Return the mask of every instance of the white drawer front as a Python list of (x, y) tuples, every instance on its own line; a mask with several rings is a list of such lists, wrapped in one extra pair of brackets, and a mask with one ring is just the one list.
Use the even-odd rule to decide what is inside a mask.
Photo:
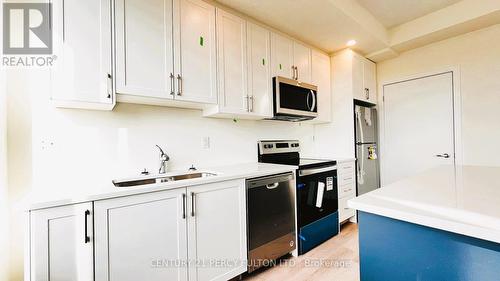
[(349, 197), (347, 196), (354, 197), (356, 193), (356, 191), (354, 183), (349, 183), (351, 184), (339, 185), (338, 190), (339, 194), (338, 197), (340, 198)]
[(351, 174), (354, 172), (354, 168), (355, 168), (354, 162), (350, 162), (348, 163), (343, 163), (338, 165), (338, 174), (341, 175), (347, 174)]
[(338, 175), (338, 183), (339, 185), (343, 185), (353, 183), (355, 182), (354, 172), (350, 174)]
[(339, 199), (339, 221), (342, 222), (354, 216), (355, 214), (355, 210), (350, 208), (348, 208), (347, 201), (353, 197), (345, 197), (347, 198)]

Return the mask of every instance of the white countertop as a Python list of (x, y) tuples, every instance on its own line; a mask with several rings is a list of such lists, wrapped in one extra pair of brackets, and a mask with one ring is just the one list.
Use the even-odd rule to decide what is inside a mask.
[[(295, 166), (259, 163), (246, 163), (234, 165), (200, 169), (196, 172), (208, 172), (215, 173), (218, 175), (208, 177), (192, 179), (133, 187), (115, 187), (111, 181), (100, 186), (76, 192), (72, 190), (70, 194), (59, 193), (55, 194), (37, 193), (32, 193), (24, 199), (23, 208), (28, 210), (32, 210), (72, 204), (106, 199), (137, 194), (153, 192), (184, 187), (211, 183), (236, 179), (246, 179), (294, 171), (298, 168)], [(177, 172), (170, 172), (161, 176), (167, 177), (171, 174), (180, 174)]]
[(386, 186), (348, 201), (348, 206), (357, 210), (456, 233), (495, 242), (500, 243), (500, 167), (459, 166), (455, 169), (451, 166), (441, 166), (418, 175)]

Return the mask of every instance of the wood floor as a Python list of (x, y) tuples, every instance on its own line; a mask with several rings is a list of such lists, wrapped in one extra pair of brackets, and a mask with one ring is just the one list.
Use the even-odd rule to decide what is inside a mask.
[(274, 267), (259, 270), (249, 275), (243, 276), (243, 280), (254, 281), (323, 281), (359, 281), (358, 232), (357, 225), (352, 223), (347, 223), (342, 226), (340, 234), (327, 241), (304, 255), (297, 257), (292, 257), (284, 259)]

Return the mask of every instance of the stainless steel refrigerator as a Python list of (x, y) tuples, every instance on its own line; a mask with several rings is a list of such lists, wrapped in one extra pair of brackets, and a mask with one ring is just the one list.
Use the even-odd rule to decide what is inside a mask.
[(378, 126), (377, 109), (358, 105), (355, 105), (355, 134), (356, 144), (355, 142), (357, 163), (356, 167), (357, 183), (357, 194), (358, 196), (376, 189), (380, 187), (380, 186), (378, 151)]

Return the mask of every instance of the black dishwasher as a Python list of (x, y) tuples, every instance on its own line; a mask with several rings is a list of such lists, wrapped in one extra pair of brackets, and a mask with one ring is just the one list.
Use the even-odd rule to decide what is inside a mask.
[(278, 258), (291, 252), (296, 249), (295, 206), (295, 182), (293, 173), (282, 174), (258, 178), (247, 180), (247, 220), (248, 242), (248, 272), (251, 272), (260, 267), (269, 263)]

